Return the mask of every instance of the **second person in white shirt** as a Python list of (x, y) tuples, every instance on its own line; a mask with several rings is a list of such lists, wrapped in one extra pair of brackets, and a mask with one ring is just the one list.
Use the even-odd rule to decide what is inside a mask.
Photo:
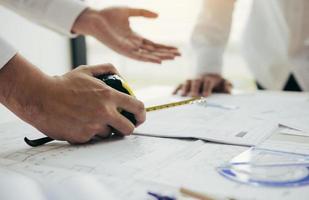
[[(260, 89), (304, 91), (309, 91), (309, 5), (309, 1), (305, 0), (253, 0), (251, 11), (244, 34), (243, 41), (243, 55), (249, 66)], [(236, 0), (204, 0), (201, 14), (200, 14), (192, 36), (192, 43), (196, 53), (197, 63), (195, 70), (196, 74), (194, 78), (188, 80), (181, 84), (176, 88), (175, 92), (185, 96), (208, 96), (213, 92), (222, 92), (227, 93), (231, 92), (232, 84), (222, 76), (223, 57), (226, 45), (229, 38), (233, 16), (234, 7), (237, 6)]]

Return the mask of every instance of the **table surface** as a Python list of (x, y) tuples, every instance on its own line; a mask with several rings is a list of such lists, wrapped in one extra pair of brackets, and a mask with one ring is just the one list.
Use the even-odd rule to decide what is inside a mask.
[[(226, 179), (217, 173), (216, 168), (240, 153), (248, 149), (248, 147), (210, 143), (197, 140), (185, 140), (158, 138), (139, 136), (131, 136), (124, 138), (114, 138), (104, 141), (96, 142), (86, 145), (72, 146), (62, 142), (56, 142), (37, 148), (31, 148), (25, 145), (22, 140), (22, 136), (37, 137), (39, 133), (27, 124), (19, 122), (2, 123), (0, 127), (0, 139), (2, 147), (0, 151), (1, 166), (17, 171), (42, 183), (47, 180), (56, 182), (71, 177), (71, 173), (80, 173), (93, 175), (116, 196), (122, 199), (149, 199), (146, 191), (153, 191), (177, 195), (177, 189), (182, 186), (207, 193), (233, 197), (241, 199), (308, 199), (309, 193), (309, 187), (279, 188), (256, 187), (232, 182)], [(170, 94), (172, 87), (154, 87), (137, 91), (137, 97), (147, 102), (162, 96)]]

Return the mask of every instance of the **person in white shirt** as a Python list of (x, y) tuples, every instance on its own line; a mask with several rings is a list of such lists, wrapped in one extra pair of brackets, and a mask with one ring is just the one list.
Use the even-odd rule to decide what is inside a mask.
[[(105, 136), (111, 133), (111, 126), (124, 135), (132, 134), (134, 128), (133, 124), (118, 112), (119, 107), (134, 114), (138, 125), (145, 121), (145, 111), (143, 103), (131, 96), (124, 94), (112, 89), (93, 76), (108, 73), (118, 73), (111, 64), (106, 64), (94, 66), (82, 66), (62, 76), (50, 76), (45, 74), (24, 58), (6, 41), (0, 38), (0, 102), (22, 119), (53, 139), (63, 140), (73, 143), (83, 143), (88, 141), (95, 135)], [(86, 35), (91, 35), (112, 49), (121, 54), (137, 60), (160, 63), (164, 60), (172, 59), (180, 54), (176, 48), (155, 43), (138, 35), (131, 30), (128, 17), (139, 16), (150, 18), (156, 18), (157, 14), (147, 10), (122, 7), (118, 7), (96, 10), (89, 8), (82, 2), (73, 0), (0, 0), (1, 4), (34, 21), (69, 36), (81, 34)]]
[[(309, 91), (309, 0), (253, 0), (251, 12), (244, 32), (243, 41), (243, 54), (256, 80), (259, 89), (283, 90), (304, 91)], [(232, 88), (232, 84), (227, 80), (222, 77), (222, 60), (225, 48), (229, 37), (232, 21), (232, 17), (235, 5), (237, 6), (236, 0), (204, 0), (202, 10), (192, 36), (192, 41), (197, 57), (196, 76), (192, 79), (186, 81), (177, 87), (174, 93), (179, 93), (184, 96), (208, 96), (213, 92), (220, 92), (229, 93)]]

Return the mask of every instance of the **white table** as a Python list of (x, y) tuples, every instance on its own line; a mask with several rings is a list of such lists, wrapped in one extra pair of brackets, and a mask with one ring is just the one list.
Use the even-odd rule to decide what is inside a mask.
[[(116, 138), (87, 145), (71, 146), (64, 142), (54, 142), (44, 146), (36, 148), (28, 147), (23, 141), (23, 136), (34, 138), (40, 137), (39, 133), (29, 126), (21, 122), (1, 123), (0, 130), (0, 162), (0, 166), (17, 171), (37, 181), (43, 185), (55, 184), (60, 184), (73, 177), (78, 173), (88, 174), (92, 175), (119, 199), (152, 199), (147, 195), (147, 191), (175, 194), (179, 186), (183, 186), (207, 193), (256, 199), (309, 199), (309, 187), (289, 188), (274, 188), (256, 187), (234, 183), (224, 178), (215, 171), (216, 167), (249, 148), (237, 146), (208, 143), (202, 141), (167, 139), (138, 136), (130, 136), (122, 139)], [(137, 96), (148, 101), (161, 95), (168, 95), (171, 88), (151, 88), (137, 92)]]

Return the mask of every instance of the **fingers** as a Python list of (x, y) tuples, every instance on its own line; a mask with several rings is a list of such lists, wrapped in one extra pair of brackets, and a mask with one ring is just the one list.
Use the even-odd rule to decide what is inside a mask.
[(137, 60), (143, 61), (146, 62), (150, 62), (154, 63), (161, 64), (162, 62), (161, 58), (155, 55), (153, 55), (147, 52), (141, 51), (135, 51), (131, 53), (130, 52), (129, 56)]
[[(170, 49), (159, 48), (155, 49), (155, 51), (163, 53), (167, 53), (172, 54), (175, 56), (181, 56), (181, 53), (177, 50), (179, 49)], [(145, 49), (147, 48), (143, 48), (145, 47), (144, 46), (141, 48)], [(150, 47), (146, 47), (148, 48)], [(152, 51), (154, 51), (153, 49)]]
[(136, 59), (139, 60), (148, 62), (152, 62), (161, 64), (163, 60), (164, 61), (167, 60), (171, 60), (175, 59), (175, 55), (172, 53), (168, 53), (153, 51), (151, 51), (143, 49), (138, 49), (137, 51), (131, 52), (131, 56)]
[(215, 74), (208, 74), (199, 78), (191, 80), (188, 80), (184, 83), (180, 85), (174, 90), (173, 94), (176, 94), (180, 92), (182, 96), (190, 96), (194, 97), (201, 96), (207, 97), (211, 95), (213, 93), (211, 92), (226, 93), (231, 93), (232, 87), (233, 87), (231, 83), (220, 76), (221, 75)]
[(132, 33), (132, 35), (131, 36), (127, 38), (128, 44), (125, 46), (129, 47), (130, 51), (125, 50), (125, 55), (134, 59), (142, 61), (156, 63), (161, 64), (162, 61), (167, 60), (173, 60), (176, 56), (180, 56), (181, 55), (178, 50), (178, 49), (174, 47), (157, 44), (146, 39), (140, 36), (136, 33)]
[(202, 92), (202, 96), (208, 97), (207, 96), (211, 95), (212, 92), (221, 93), (231, 93), (232, 88), (233, 86), (231, 82), (225, 79), (221, 76), (218, 74), (208, 74), (203, 77), (204, 79), (204, 83)]
[(130, 8), (129, 9), (129, 16), (136, 17), (143, 16), (141, 17), (152, 18), (157, 18), (158, 16), (158, 14), (154, 12), (144, 9)]
[(226, 93), (230, 94), (232, 90), (233, 86), (231, 82), (225, 79), (221, 78), (219, 81), (219, 82), (216, 83), (213, 89), (214, 92), (221, 93)]
[(213, 81), (209, 79), (205, 78), (203, 81), (203, 85), (201, 95), (205, 97), (206, 97), (210, 96), (212, 92), (215, 85), (214, 81)]
[(200, 96), (200, 92), (202, 85), (202, 80), (198, 79), (194, 79), (196, 80), (188, 80), (183, 84), (182, 84), (176, 88), (173, 94), (177, 94), (180, 90), (180, 95), (183, 96), (190, 96), (195, 97)]
[(133, 51), (128, 54), (128, 56), (141, 61), (156, 63), (161, 64), (162, 62), (163, 61), (168, 60), (172, 60), (178, 55), (179, 55), (178, 53), (170, 52), (159, 51), (155, 50), (151, 50), (151, 48), (143, 49), (145, 48), (140, 48), (139, 50)]
[(144, 105), (141, 101), (139, 101), (133, 97), (122, 93), (117, 93), (116, 96), (115, 101), (116, 99), (116, 104), (122, 109), (133, 114), (134, 115), (137, 122), (137, 126), (141, 124), (145, 121), (146, 117), (146, 113)]
[(110, 136), (112, 130), (111, 129), (109, 126), (104, 125), (100, 131), (101, 132), (99, 132), (95, 135), (101, 136), (99, 137), (105, 138), (109, 136)]
[(233, 85), (230, 81), (226, 80), (224, 82), (224, 87), (223, 92), (226, 93), (230, 94), (232, 90), (233, 86)]
[(182, 84), (181, 84), (177, 86), (175, 90), (174, 90), (172, 94), (175, 95), (181, 90), (182, 86)]
[(182, 89), (181, 95), (184, 96), (188, 96), (189, 92), (190, 92), (191, 84), (192, 80), (187, 80), (183, 86), (182, 85), (181, 91)]
[(150, 54), (159, 58), (163, 61), (164, 60), (173, 60), (175, 57), (175, 55), (173, 54), (161, 52), (153, 52)]
[(156, 48), (166, 49), (171, 50), (177, 50), (177, 48), (172, 46), (169, 46), (161, 44), (155, 43), (147, 39), (144, 39), (144, 44), (150, 45)]
[(159, 54), (166, 55), (170, 56), (174, 58), (177, 56), (180, 56), (180, 54), (177, 49), (169, 49), (157, 48), (153, 46), (145, 44), (143, 44), (140, 46), (140, 50), (141, 49), (150, 53), (155, 53)]
[(136, 48), (130, 52), (132, 58), (143, 61), (149, 62), (160, 63), (165, 60), (173, 60), (176, 56), (180, 56), (179, 52), (176, 48), (172, 47), (157, 47), (161, 45), (156, 45), (152, 42), (141, 37), (135, 33), (134, 34), (131, 38), (132, 43), (133, 43)]
[(202, 80), (198, 79), (194, 79), (196, 80), (193, 80), (191, 84), (189, 96), (195, 97), (200, 96), (200, 92)]
[(134, 126), (127, 118), (122, 115), (117, 111), (115, 110), (110, 116), (110, 118), (108, 122), (108, 124), (112, 127), (118, 132), (124, 135), (129, 135), (133, 133), (135, 127)]
[(115, 74), (119, 75), (119, 73), (115, 67), (111, 64), (99, 64), (101, 65), (87, 66), (88, 67), (84, 66), (78, 67), (77, 69), (85, 70), (88, 73), (93, 76), (95, 76), (103, 74)]

